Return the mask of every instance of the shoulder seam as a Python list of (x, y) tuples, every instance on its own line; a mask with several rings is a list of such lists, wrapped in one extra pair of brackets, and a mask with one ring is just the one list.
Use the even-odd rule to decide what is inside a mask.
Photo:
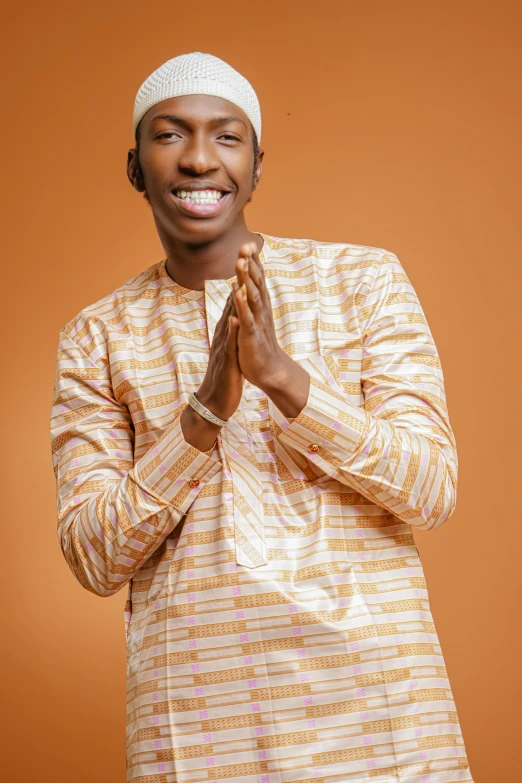
[(75, 338), (67, 328), (70, 322), (67, 323), (60, 331), (60, 335), (64, 335), (73, 342), (76, 347), (95, 368), (102, 371), (106, 369), (102, 362), (100, 366), (85, 349)]

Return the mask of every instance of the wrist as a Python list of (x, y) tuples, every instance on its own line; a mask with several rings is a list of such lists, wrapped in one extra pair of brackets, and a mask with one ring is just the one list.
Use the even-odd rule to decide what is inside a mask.
[(310, 386), (310, 377), (306, 370), (283, 352), (284, 356), (279, 364), (275, 366), (266, 382), (260, 387), (267, 395), (286, 418), (295, 419), (304, 408), (308, 399)]
[(274, 362), (265, 366), (263, 376), (256, 385), (269, 396), (288, 389), (288, 385), (293, 379), (295, 372), (294, 368), (297, 363), (280, 348), (280, 352)]
[(195, 396), (199, 402), (213, 414), (224, 421), (227, 421), (233, 414), (236, 410), (228, 409), (219, 401), (215, 397), (211, 392), (206, 392), (203, 386), (195, 392)]
[(180, 421), (185, 440), (191, 445), (204, 452), (209, 452), (214, 446), (221, 430), (221, 427), (207, 420), (201, 416), (189, 405), (187, 405), (181, 415)]
[(220, 427), (224, 426), (229, 421), (219, 417), (203, 404), (201, 402), (198, 398), (195, 393), (189, 395), (188, 404), (204, 419)]

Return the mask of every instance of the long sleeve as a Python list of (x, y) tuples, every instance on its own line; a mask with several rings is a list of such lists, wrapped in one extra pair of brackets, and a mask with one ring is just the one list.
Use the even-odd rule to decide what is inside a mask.
[(455, 440), (449, 420), (442, 369), (436, 346), (418, 297), (401, 264), (394, 253), (384, 253), (360, 312), (362, 352), (361, 386), (364, 396), (364, 408), (351, 404), (340, 391), (312, 378), (306, 405), (296, 418), (285, 422), (279, 440), (303, 454), (327, 475), (354, 488), (371, 501), (386, 509), (403, 521), (423, 530), (431, 530), (441, 525), (454, 511), (456, 504), (458, 459)]
[(119, 591), (133, 576), (172, 531), (177, 523), (190, 507), (205, 484), (220, 469), (220, 461), (188, 444), (183, 437), (179, 408), (174, 420), (143, 456), (134, 463), (134, 430), (128, 409), (114, 398), (106, 366), (101, 360), (96, 361), (63, 329), (59, 341), (51, 418), (51, 444), (53, 467), (56, 479), (58, 525), (57, 534), (65, 558), (72, 572), (83, 587), (100, 596), (109, 596)]

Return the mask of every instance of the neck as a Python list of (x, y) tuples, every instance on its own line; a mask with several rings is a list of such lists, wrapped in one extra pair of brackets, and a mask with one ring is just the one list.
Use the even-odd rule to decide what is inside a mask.
[(167, 236), (162, 230), (161, 226), (157, 225), (158, 233), (167, 256), (166, 271), (175, 282), (184, 287), (193, 290), (204, 290), (205, 279), (228, 279), (234, 277), (236, 273), (236, 263), (241, 245), (247, 242), (255, 241), (260, 251), (263, 244), (262, 238), (257, 234), (249, 231), (243, 218), (225, 234), (205, 244), (189, 244), (171, 236)]

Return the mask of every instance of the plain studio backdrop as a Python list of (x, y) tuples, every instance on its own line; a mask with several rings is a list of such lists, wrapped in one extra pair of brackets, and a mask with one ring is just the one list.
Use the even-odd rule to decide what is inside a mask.
[(125, 173), (126, 152), (133, 145), (132, 113), (135, 94), (142, 81), (165, 60), (191, 50), (213, 52), (244, 73), (258, 91), (263, 115), (264, 176), (247, 213), (249, 228), (278, 236), (308, 237), (385, 247), (398, 255), (419, 296), (442, 360), (451, 421), (459, 449), (458, 510), (437, 532), (415, 534), (426, 574), (433, 614), (447, 664), (475, 783), (514, 781), (520, 769), (520, 629), (521, 473), (520, 242), (522, 3), (399, 0), (380, 2), (206, 2), (47, 2), (4, 0), (2, 16), (2, 305), (3, 575), (2, 694), (2, 778), (8, 783), (125, 783), (125, 644), (123, 614), (126, 588), (105, 601), (81, 588), (64, 562), (56, 534), (55, 486), (50, 453), (49, 420), (59, 329), (79, 312), (164, 256), (146, 201), (129, 185)]

